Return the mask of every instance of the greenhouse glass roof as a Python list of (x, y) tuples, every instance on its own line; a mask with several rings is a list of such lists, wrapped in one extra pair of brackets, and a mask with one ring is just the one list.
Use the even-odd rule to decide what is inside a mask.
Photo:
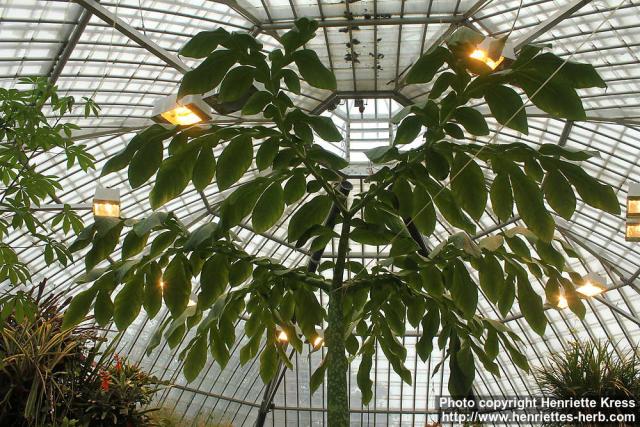
[[(70, 117), (83, 129), (74, 134), (98, 160), (97, 170), (86, 174), (76, 167), (68, 170), (62, 156), (47, 154), (34, 161), (38, 167), (64, 177), (61, 201), (75, 206), (90, 203), (103, 162), (123, 147), (137, 130), (149, 125), (154, 102), (176, 92), (181, 76), (196, 63), (177, 55), (178, 50), (196, 33), (218, 27), (255, 33), (267, 48), (278, 44), (277, 38), (300, 16), (313, 17), (321, 22), (317, 35), (308, 45), (337, 76), (338, 90), (333, 93), (305, 85), (294, 102), (306, 110), (331, 116), (346, 137), (343, 143), (327, 148), (350, 160), (349, 174), (356, 191), (369, 185), (365, 179), (370, 170), (362, 150), (389, 143), (395, 129), (389, 118), (404, 105), (425, 99), (430, 89), (429, 85), (401, 87), (399, 78), (419, 56), (464, 24), (491, 36), (508, 34), (517, 43), (549, 43), (561, 57), (594, 64), (608, 88), (594, 88), (583, 92), (587, 121), (575, 122), (554, 119), (529, 105), (529, 135), (522, 135), (488, 119), (492, 133), (479, 141), (523, 142), (535, 147), (546, 142), (600, 153), (584, 164), (587, 172), (614, 187), (623, 206), (630, 182), (640, 182), (640, 4), (632, 0), (389, 0), (381, 1), (259, 0), (80, 0), (74, 1), (0, 0), (0, 87), (15, 87), (18, 77), (30, 75), (49, 76), (63, 94), (94, 98), (103, 109), (99, 118)], [(583, 255), (584, 263), (574, 260), (573, 269), (582, 273), (594, 272), (608, 278), (611, 289), (588, 302), (587, 315), (582, 321), (569, 312), (547, 310), (550, 326), (543, 338), (532, 332), (515, 308), (504, 320), (526, 341), (523, 350), (533, 366), (574, 339), (593, 340), (604, 338), (622, 348), (638, 344), (640, 337), (640, 246), (624, 240), (624, 217), (599, 212), (579, 201), (577, 210), (570, 223), (556, 216), (559, 233)], [(186, 384), (176, 350), (169, 349), (164, 342), (147, 356), (145, 350), (164, 314), (150, 320), (140, 316), (119, 341), (119, 351), (176, 386), (158, 397), (180, 417), (250, 426), (254, 423), (265, 392), (255, 362), (239, 367), (238, 353), (242, 340), (223, 371), (210, 360), (196, 381)], [(442, 356), (437, 349), (426, 364), (417, 357), (414, 346), (421, 332), (410, 327), (403, 341), (408, 350), (407, 365), (416, 375), (412, 386), (402, 383), (380, 350), (374, 359), (375, 391), (371, 404), (363, 407), (352, 364), (350, 404), (353, 425), (421, 425), (436, 419), (436, 396), (447, 393), (448, 368), (433, 372)], [(293, 356), (294, 369), (285, 373), (275, 395), (267, 425), (322, 425), (326, 424), (325, 391), (310, 394), (309, 377), (322, 358), (324, 351)], [(278, 226), (267, 233), (255, 234), (247, 224), (235, 229), (246, 251), (272, 257), (289, 266), (305, 265), (310, 253), (285, 242), (288, 217), (296, 207), (291, 205)], [(506, 354), (499, 354), (500, 378), (478, 370), (473, 388), (479, 395), (501, 396), (535, 394), (534, 379), (516, 368)], [(16, 234), (12, 239), (22, 258), (35, 261), (30, 265), (35, 279), (47, 277), (50, 289), (82, 290), (73, 280), (84, 270), (80, 261), (67, 268), (46, 267), (28, 237)], [(148, 185), (131, 191), (124, 172), (102, 178), (102, 185), (121, 188), (123, 216), (132, 218), (149, 213)], [(166, 205), (192, 226), (212, 217), (194, 188)], [(353, 244), (349, 255), (368, 266), (386, 255), (387, 248)], [(493, 214), (482, 217), (477, 238), (495, 231), (498, 221)], [(214, 207), (234, 189), (219, 192), (211, 185), (205, 195)], [(481, 312), (496, 319), (502, 318), (489, 301), (480, 299)], [(439, 223), (433, 247), (450, 234), (447, 224)], [(218, 114), (213, 121), (228, 123), (240, 121), (240, 116)], [(323, 256), (331, 258), (336, 247), (332, 242)], [(543, 284), (533, 277), (532, 282), (543, 295)], [(243, 336), (243, 321), (236, 326), (238, 335)], [(90, 223), (92, 213), (86, 210), (83, 218)], [(356, 101), (365, 104), (361, 113)]]

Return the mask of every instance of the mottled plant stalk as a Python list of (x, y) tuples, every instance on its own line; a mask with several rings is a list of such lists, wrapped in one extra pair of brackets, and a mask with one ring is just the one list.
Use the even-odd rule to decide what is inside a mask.
[(347, 382), (348, 363), (345, 353), (345, 329), (343, 307), (343, 276), (346, 258), (349, 246), (350, 217), (347, 215), (343, 220), (336, 262), (332, 282), (332, 288), (329, 296), (328, 311), (328, 324), (326, 340), (328, 348), (327, 386), (328, 414), (328, 427), (345, 427), (349, 425), (348, 389)]

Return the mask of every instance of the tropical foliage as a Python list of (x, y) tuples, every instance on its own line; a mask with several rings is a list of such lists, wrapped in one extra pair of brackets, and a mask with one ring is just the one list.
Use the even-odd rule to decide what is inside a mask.
[[(271, 120), (274, 126), (152, 126), (137, 135), (105, 164), (103, 175), (126, 170), (133, 189), (151, 181), (150, 206), (156, 211), (144, 219), (100, 219), (83, 231), (71, 249), (87, 248), (84, 280), (94, 283), (73, 300), (65, 322), (72, 326), (94, 306), (95, 317), (102, 325), (113, 319), (120, 330), (126, 329), (144, 308), (149, 317), (157, 316), (163, 304), (168, 309), (151, 347), (165, 337), (172, 349), (181, 344), (185, 378), (192, 381), (204, 367), (209, 353), (223, 368), (237, 339), (235, 322), (244, 315), (247, 341), (240, 351), (241, 364), (259, 356), (262, 380), (271, 381), (282, 364), (292, 367), (284, 347), (289, 346), (299, 352), (324, 328), (328, 354), (310, 380), (313, 391), (322, 384), (327, 371), (329, 424), (347, 425), (347, 369), (350, 360), (360, 357), (357, 379), (365, 405), (372, 399), (371, 369), (376, 348), (380, 348), (403, 381), (412, 384), (411, 372), (404, 364), (408, 352), (400, 340), (408, 324), (422, 332), (416, 348), (421, 360), (429, 359), (435, 342), (445, 353), (450, 370), (449, 391), (456, 396), (470, 392), (477, 365), (499, 376), (496, 360), (501, 345), (520, 369), (530, 369), (516, 336), (503, 322), (479, 314), (478, 302), (481, 292), (505, 317), (516, 303), (533, 330), (542, 336), (547, 325), (542, 299), (530, 282), (530, 275), (544, 281), (552, 302), (562, 286), (572, 311), (583, 317), (586, 311), (573, 286), (583, 279), (566, 267), (566, 258), (578, 256), (566, 242), (556, 238), (553, 212), (569, 219), (576, 208), (576, 192), (587, 204), (607, 212), (620, 213), (614, 190), (585, 173), (579, 163), (592, 155), (548, 144), (535, 149), (524, 143), (481, 142), (491, 129), (477, 104), (483, 98), (497, 122), (526, 134), (528, 128), (524, 97), (551, 116), (579, 120), (585, 115), (577, 90), (605, 85), (591, 65), (569, 62), (531, 45), (521, 50), (518, 59), (496, 73), (470, 61), (465, 53), (474, 39), (464, 31), (454, 34), (447, 47), (438, 47), (424, 54), (407, 73), (404, 84), (424, 84), (436, 79), (426, 101), (408, 107), (396, 118), (399, 123), (392, 146), (369, 150), (368, 157), (376, 166), (367, 190), (347, 197), (336, 189), (348, 162), (322, 148), (318, 140), (337, 142), (343, 138), (330, 118), (307, 114), (295, 106), (289, 94), (301, 92), (301, 80), (316, 88), (336, 90), (336, 79), (305, 44), (314, 37), (317, 23), (302, 18), (281, 38), (282, 48), (266, 53), (254, 37), (221, 29), (199, 33), (182, 50), (181, 55), (204, 60), (184, 77), (178, 95), (216, 91), (219, 101), (230, 102), (247, 98), (241, 113)], [(286, 241), (293, 247), (317, 251), (337, 238), (337, 257), (321, 263), (317, 274), (245, 252), (232, 230), (240, 224), (262, 234), (281, 222), (285, 212), (291, 214), (286, 226)], [(201, 194), (205, 207), (217, 220), (188, 225), (162, 206), (184, 193), (191, 184)], [(350, 242), (391, 248), (386, 258), (370, 267), (348, 257)], [(483, 216), (507, 221), (517, 212), (526, 226), (507, 226), (480, 240), (473, 237)], [(435, 248), (431, 242), (439, 219), (451, 235)], [(204, 191), (216, 185), (221, 200), (208, 200)], [(337, 214), (338, 234), (326, 220), (332, 208)], [(119, 261), (103, 265), (122, 241)], [(279, 328), (290, 338), (285, 344), (275, 339)], [(320, 305), (319, 294), (324, 293), (329, 306)], [(249, 173), (253, 164), (260, 174)]]
[[(33, 161), (41, 154), (60, 151), (68, 169), (77, 163), (85, 171), (94, 167), (94, 157), (86, 151), (86, 146), (74, 143), (71, 138), (72, 131), (79, 128), (75, 125), (63, 122), (64, 116), (74, 110), (76, 100), (70, 96), (58, 96), (56, 87), (49, 84), (46, 78), (21, 78), (18, 84), (26, 89), (0, 89), (0, 182), (3, 188), (0, 192), (0, 283), (9, 280), (12, 284), (25, 283), (30, 280), (30, 268), (17, 256), (16, 249), (6, 240), (12, 231), (25, 229), (29, 236), (42, 247), (42, 255), (47, 266), (57, 261), (65, 267), (71, 261), (71, 255), (60, 238), (56, 239), (56, 235), (69, 235), (71, 231), (78, 232), (84, 227), (82, 221), (69, 205), (62, 205), (56, 194), (62, 188), (58, 177), (41, 168)], [(63, 206), (58, 213), (45, 219), (33, 212), (45, 202), (59, 203)], [(84, 117), (99, 114), (99, 108), (90, 98), (84, 98)]]
[[(535, 370), (534, 375), (543, 395), (560, 400), (591, 398), (600, 403), (600, 398), (627, 399), (635, 400), (637, 405), (640, 400), (640, 356), (637, 347), (618, 353), (611, 344), (603, 341), (593, 342), (573, 342), (566, 350), (553, 354), (545, 364)], [(593, 408), (564, 408), (563, 412), (575, 414), (580, 411), (584, 413), (619, 413), (621, 408), (608, 408), (598, 405)], [(623, 412), (634, 412), (637, 418), (640, 414), (640, 410), (636, 405), (635, 410), (622, 409)]]
[(103, 339), (98, 338), (99, 331), (88, 323), (68, 329), (62, 329), (63, 316), (62, 311), (69, 302), (62, 294), (45, 294), (45, 281), (29, 290), (3, 295), (0, 302), (0, 425), (20, 426), (70, 425), (77, 426), (139, 426), (150, 425), (147, 413), (140, 408), (149, 404), (159, 384), (156, 379), (117, 357), (112, 362), (110, 350), (100, 354), (98, 348)]

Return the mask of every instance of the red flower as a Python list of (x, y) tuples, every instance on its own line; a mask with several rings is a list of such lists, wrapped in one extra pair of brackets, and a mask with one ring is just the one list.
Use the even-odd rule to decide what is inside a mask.
[(108, 372), (106, 371), (100, 370), (99, 374), (101, 379), (101, 387), (100, 385), (101, 390), (105, 391), (109, 391), (110, 380), (110, 376)]
[(121, 360), (118, 355), (119, 354), (115, 354), (116, 365), (115, 368), (116, 373), (120, 373), (120, 372), (122, 369), (122, 365)]

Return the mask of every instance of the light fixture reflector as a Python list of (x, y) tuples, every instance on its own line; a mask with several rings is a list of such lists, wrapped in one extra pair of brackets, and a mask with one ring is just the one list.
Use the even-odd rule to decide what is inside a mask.
[(576, 291), (586, 297), (592, 297), (597, 295), (607, 290), (606, 279), (598, 275), (593, 273), (588, 273), (583, 279), (583, 283), (577, 287)]
[(99, 185), (96, 189), (93, 201), (93, 215), (96, 217), (109, 217), (120, 218), (120, 193), (118, 189), (105, 188)]
[(177, 100), (175, 95), (171, 95), (157, 101), (153, 111), (153, 120), (160, 123), (167, 123), (182, 126), (188, 126), (208, 121), (211, 117), (209, 113), (210, 107), (203, 101), (202, 97), (195, 95), (189, 95)]

